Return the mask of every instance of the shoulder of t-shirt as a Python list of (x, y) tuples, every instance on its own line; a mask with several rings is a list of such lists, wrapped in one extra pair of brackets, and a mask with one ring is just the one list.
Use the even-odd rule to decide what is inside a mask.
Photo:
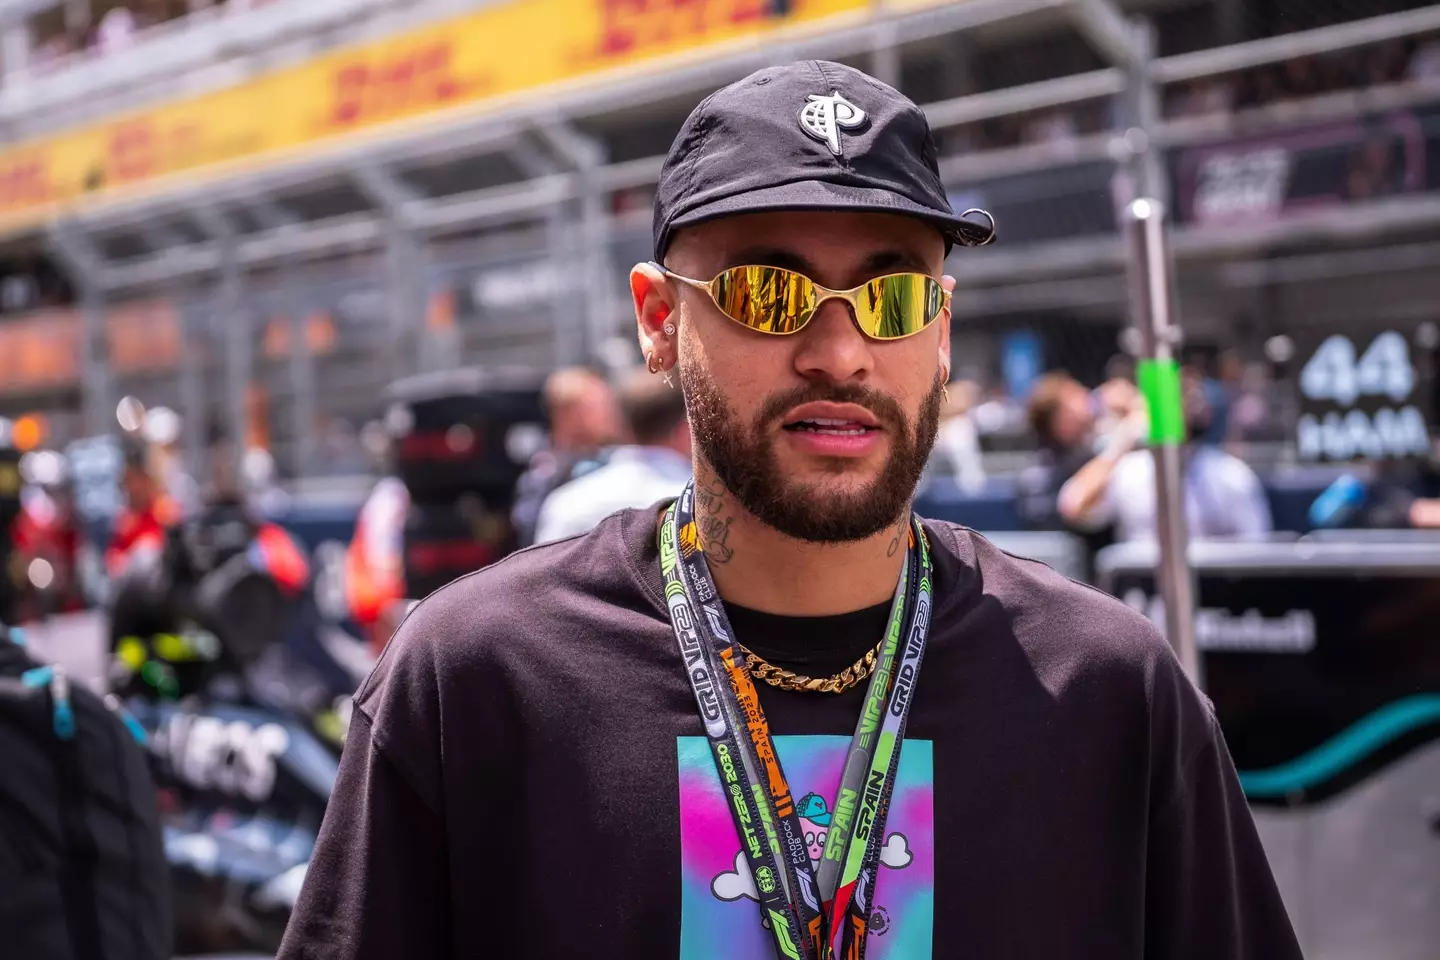
[(1027, 558), (1006, 551), (977, 531), (953, 522), (926, 520), (926, 527), (940, 533), (940, 540), (959, 562), (977, 575), (976, 587), (985, 595), (997, 599), (1014, 615), (1041, 615), (1048, 619), (1070, 621), (1078, 629), (1077, 640), (1118, 643), (1122, 648), (1134, 648), (1147, 656), (1168, 648), (1156, 627), (1148, 618), (1102, 590), (1064, 576), (1044, 562)]
[(367, 719), (373, 745), (402, 771), (424, 798), (439, 796), (442, 714), (453, 715), (453, 707), (442, 706), (454, 697), (464, 701), (466, 719), (504, 730), (511, 692), (501, 678), (516, 664), (541, 655), (542, 644), (554, 657), (563, 655), (561, 640), (574, 633), (567, 625), (607, 608), (658, 604), (645, 594), (630, 560), (622, 514), (608, 518), (587, 534), (522, 549), (478, 571), (459, 578), (424, 598), (410, 610), (354, 698), (355, 709)]
[[(1181, 781), (1188, 761), (1213, 742), (1215, 731), (1213, 705), (1189, 679), (1161, 632), (1147, 617), (1104, 591), (1064, 576), (1043, 562), (1020, 557), (1003, 550), (980, 533), (955, 523), (926, 520), (933, 542), (961, 565), (956, 575), (963, 605), (999, 603), (1002, 615), (981, 621), (1002, 624), (1024, 650), (1038, 679), (1058, 695), (1083, 688), (1085, 697), (1130, 698), (1145, 715), (1136, 721), (1147, 723), (1162, 794)], [(937, 595), (945, 588), (937, 581)]]
[(536, 625), (555, 610), (572, 608), (575, 602), (593, 602), (598, 606), (614, 601), (618, 590), (641, 594), (640, 580), (630, 563), (624, 528), (625, 512), (608, 517), (586, 533), (521, 549), (490, 565), (452, 581), (413, 606), (386, 647), (377, 665), (355, 696), (356, 704), (364, 710), (394, 670), (413, 661), (427, 662), (436, 671), (464, 666), (483, 666), (496, 643), (512, 647), (539, 633)]
[(934, 539), (960, 563), (961, 592), (971, 594), (962, 603), (998, 603), (1004, 612), (1004, 620), (1039, 668), (1050, 660), (1062, 663), (1066, 669), (1081, 669), (1096, 677), (1123, 677), (1143, 683), (1149, 696), (1160, 673), (1180, 671), (1178, 661), (1159, 629), (1145, 615), (1098, 588), (1063, 575), (1044, 562), (1018, 556), (1003, 549), (978, 532), (953, 522), (926, 520), (927, 528), (940, 535)]

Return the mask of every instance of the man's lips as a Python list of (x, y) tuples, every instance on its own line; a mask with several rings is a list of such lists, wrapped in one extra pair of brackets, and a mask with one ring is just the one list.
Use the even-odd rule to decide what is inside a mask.
[(845, 403), (815, 402), (797, 407), (786, 416), (782, 424), (784, 429), (795, 431), (811, 431), (820, 433), (840, 435), (861, 435), (881, 429), (879, 421), (869, 410), (856, 404)]

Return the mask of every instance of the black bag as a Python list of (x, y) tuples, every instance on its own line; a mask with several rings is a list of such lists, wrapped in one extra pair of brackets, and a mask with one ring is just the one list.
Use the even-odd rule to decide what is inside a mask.
[(135, 722), (81, 686), (70, 684), (62, 669), (38, 664), (0, 627), (0, 954), (9, 960), (169, 960), (172, 936), (172, 905), (154, 784)]

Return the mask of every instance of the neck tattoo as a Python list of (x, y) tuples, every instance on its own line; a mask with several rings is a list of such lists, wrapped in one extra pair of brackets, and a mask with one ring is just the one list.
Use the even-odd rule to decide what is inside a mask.
[(696, 510), (696, 522), (703, 550), (709, 562), (724, 565), (732, 560), (735, 552), (727, 543), (734, 517), (727, 515), (724, 486), (717, 480), (712, 480), (703, 486), (697, 483), (695, 488)]
[(907, 510), (907, 514), (900, 524), (894, 537), (888, 545), (886, 554), (887, 558), (893, 557), (899, 550), (903, 541), (907, 540), (910, 521), (909, 515)]

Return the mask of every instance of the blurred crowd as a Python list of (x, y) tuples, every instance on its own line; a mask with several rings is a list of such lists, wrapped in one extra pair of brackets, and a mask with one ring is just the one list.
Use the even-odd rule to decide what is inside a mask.
[(200, 11), (218, 8), (237, 12), (265, 6), (278, 0), (117, 0), (92, 0), (87, 6), (67, 5), (63, 12), (57, 8), (36, 20), (33, 29), (34, 40), (29, 63), (32, 70), (43, 71), (55, 68), (76, 54), (108, 55), (133, 46), (148, 30)]
[[(1228, 75), (1175, 84), (1165, 89), (1164, 114), (1173, 119), (1233, 113), (1326, 95), (1405, 83), (1423, 83), (1440, 77), (1440, 35), (1392, 41), (1316, 57), (1299, 57), (1283, 63), (1266, 65)], [(1106, 132), (1116, 127), (1115, 103), (1095, 102), (994, 118), (944, 133), (946, 152), (956, 153), (1042, 144), (1065, 145), (1081, 136)]]
[[(1099, 550), (1113, 543), (1153, 540), (1156, 535), (1154, 460), (1149, 448), (1151, 410), (1137, 386), (1133, 359), (1119, 354), (1107, 366), (1104, 382), (1091, 388), (1061, 369), (1039, 375), (1020, 396), (959, 378), (949, 386), (922, 498), (945, 486), (974, 499), (1012, 498), (1016, 514), (1029, 529), (1068, 532), (1078, 537), (1091, 564)], [(8, 572), (10, 599), (0, 598), (16, 620), (92, 605), (137, 553), (156, 550), (170, 528), (223, 506), (266, 523), (288, 507), (268, 452), (255, 445), (235, 464), (232, 445), (213, 427), (208, 448), (209, 474), (199, 483), (183, 465), (178, 418), (161, 407), (130, 418), (114, 485), (114, 519), (88, 551), (85, 517), (95, 511), (77, 508), (77, 486), (86, 487), (84, 473), (56, 451), (34, 451), (22, 461), (21, 479), (0, 490), (0, 568)], [(524, 464), (507, 506), (506, 550), (582, 534), (617, 510), (651, 505), (677, 490), (691, 475), (690, 434), (682, 392), (641, 369), (615, 383), (590, 368), (555, 370), (540, 394), (550, 432)], [(1275, 528), (1254, 451), (1287, 440), (1291, 392), (1266, 363), (1244, 363), (1235, 352), (1190, 356), (1179, 370), (1183, 425), (1182, 478), (1191, 539), (1267, 539)], [(373, 476), (378, 464), (383, 475), (361, 506), (344, 562), (344, 614), (377, 650), (392, 633), (410, 592), (406, 579), (407, 526), (434, 527), (434, 505), (413, 500), (400, 476), (400, 454), (377, 423), (357, 432), (338, 420), (327, 433), (325, 458), (334, 470)], [(1395, 516), (1352, 516), (1361, 526), (1440, 526), (1440, 475), (1432, 470), (1418, 481), (1403, 464), (1372, 480), (1371, 507)], [(426, 535), (453, 542), (474, 535), (442, 509), (440, 530)]]
[[(984, 472), (972, 462), (991, 450), (1044, 450), (1050, 440), (1049, 411), (1060, 404), (1055, 397), (1058, 373), (1042, 377), (1023, 397), (1010, 394), (1003, 384), (982, 385), (972, 381), (958, 381), (950, 385), (950, 401), (937, 450), (941, 472), (957, 477), (964, 489), (977, 491)], [(1244, 360), (1238, 352), (1228, 349), (1211, 358), (1201, 355), (1192, 356), (1185, 365), (1186, 374), (1199, 384), (1213, 412), (1202, 434), (1204, 442), (1238, 451), (1248, 444), (1284, 442), (1288, 437), (1289, 414), (1284, 403), (1291, 391), (1278, 381), (1272, 363)], [(1119, 354), (1106, 365), (1106, 381), (1093, 391), (1089, 404), (1102, 429), (1124, 412), (1122, 399), (1135, 396), (1133, 359)]]

